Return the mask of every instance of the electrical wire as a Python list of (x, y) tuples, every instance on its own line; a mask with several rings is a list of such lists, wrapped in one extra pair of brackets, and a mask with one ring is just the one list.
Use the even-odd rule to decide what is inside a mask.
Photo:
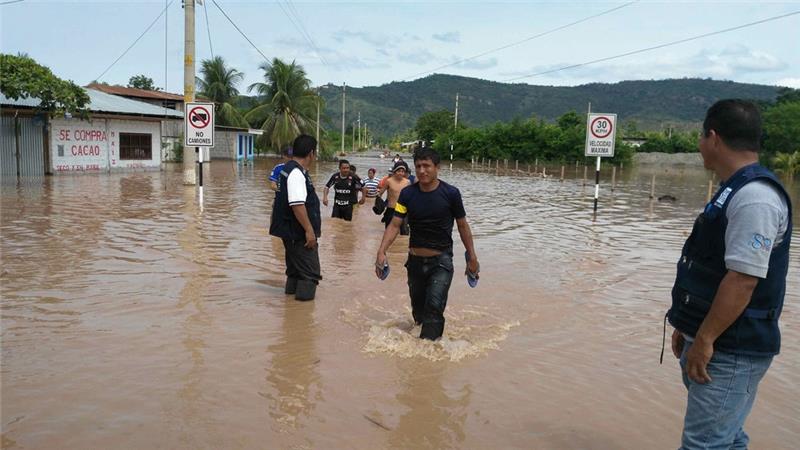
[(210, 52), (212, 59), (214, 59), (214, 54), (210, 28), (209, 23), (207, 9), (207, 2), (203, 2), (203, 6), (207, 31), (209, 44)]
[(301, 36), (304, 38), (316, 55), (327, 68), (328, 64), (322, 55), (316, 43), (308, 32), (293, 5), (287, 0), (286, 1), (286, 8), (280, 1), (276, 2), (281, 9)]
[(800, 14), (800, 10), (788, 13), (724, 29), (698, 35), (658, 45), (611, 56), (597, 59), (581, 63), (574, 64), (550, 70), (530, 74), (507, 79), (502, 81), (508, 82), (557, 72), (607, 61), (650, 51), (676, 45), (703, 38), (721, 34), (753, 26), (781, 19)]
[(588, 16), (573, 22), (533, 35), (521, 40), (485, 51), (441, 66), (412, 75), (403, 79), (405, 81), (424, 75), (468, 61), (502, 50), (522, 44), (556, 32), (611, 13), (639, 2), (641, 0), (635, 0), (593, 15)]
[(0, 2), (0, 6), (3, 6), (11, 4), (19, 3), (24, 1), (26, 0), (8, 0), (10, 1)]
[(228, 15), (222, 8), (216, 0), (212, 0), (215, 5), (225, 17), (231, 24), (265, 60), (268, 64), (270, 61), (268, 57), (264, 54), (236, 24)]
[(145, 29), (134, 41), (131, 45), (104, 70), (95, 80), (100, 81), (104, 75), (132, 49), (151, 28), (157, 23), (161, 16), (165, 14), (170, 5), (175, 1), (171, 0), (162, 10), (159, 14)]

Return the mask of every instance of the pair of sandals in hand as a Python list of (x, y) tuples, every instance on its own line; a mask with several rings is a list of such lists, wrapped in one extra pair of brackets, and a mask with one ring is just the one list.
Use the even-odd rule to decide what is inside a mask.
[[(469, 253), (465, 251), (465, 258), (467, 262), (467, 268), (465, 273), (467, 278), (468, 285), (472, 288), (476, 288), (479, 278), (480, 266), (479, 264), (476, 272), (471, 272), (468, 267), (469, 261)], [(384, 280), (389, 277), (390, 269), (388, 262), (384, 262), (384, 266), (382, 268), (378, 267), (381, 271), (380, 275), (380, 279)]]

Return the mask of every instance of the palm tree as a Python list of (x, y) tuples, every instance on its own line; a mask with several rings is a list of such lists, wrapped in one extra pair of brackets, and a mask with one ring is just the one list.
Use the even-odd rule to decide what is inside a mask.
[(232, 104), (239, 94), (237, 84), (243, 80), (244, 74), (233, 68), (227, 67), (223, 57), (218, 56), (202, 61), (200, 72), (202, 76), (197, 78), (198, 95), (214, 102), (216, 121), (218, 125), (248, 128), (248, 124), (238, 109)]
[(787, 176), (791, 180), (794, 175), (800, 172), (800, 151), (796, 151), (793, 153), (778, 153), (772, 160), (773, 165), (775, 168), (775, 172), (783, 174)]
[(288, 64), (275, 57), (270, 63), (263, 63), (258, 67), (264, 71), (264, 82), (255, 83), (249, 86), (248, 92), (256, 91), (261, 97), (264, 102), (250, 111), (244, 116), (248, 121), (259, 126), (264, 130), (264, 137), (272, 148), (276, 150), (290, 144), (300, 133), (313, 134), (316, 124), (316, 110), (319, 99), (317, 95), (310, 87), (311, 83), (307, 77), (305, 70), (294, 62)]

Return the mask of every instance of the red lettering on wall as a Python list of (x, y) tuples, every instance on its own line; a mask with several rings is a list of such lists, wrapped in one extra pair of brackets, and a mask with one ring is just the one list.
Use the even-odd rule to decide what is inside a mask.
[(58, 141), (70, 141), (70, 131), (68, 130), (63, 130), (63, 129), (59, 131)]

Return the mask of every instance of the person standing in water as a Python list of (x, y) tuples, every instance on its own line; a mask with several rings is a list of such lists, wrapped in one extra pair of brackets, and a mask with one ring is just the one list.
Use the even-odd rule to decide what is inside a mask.
[(292, 159), (287, 162), (280, 173), (279, 186), (273, 206), (269, 233), (282, 239), (285, 251), (286, 273), (285, 294), (295, 295), (296, 300), (305, 301), (314, 299), (317, 286), (322, 277), (318, 251), (317, 240), (321, 235), (321, 220), (319, 200), (307, 170), (316, 158), (316, 139), (307, 135), (302, 135), (294, 139)]
[(353, 192), (360, 189), (350, 172), (350, 166), (348, 160), (339, 160), (339, 172), (333, 174), (327, 182), (323, 192), (323, 204), (328, 207), (328, 194), (330, 189), (334, 188), (334, 203), (331, 217), (336, 218), (340, 218), (346, 221), (352, 221), (353, 205)]
[(277, 192), (281, 188), (278, 184), (280, 177), (280, 173), (283, 169), (285, 165), (291, 158), (292, 154), (292, 150), (291, 146), (286, 146), (281, 150), (282, 161), (274, 166), (269, 177), (270, 187), (273, 191)]
[[(387, 196), (386, 204), (387, 208), (381, 221), (388, 227), (394, 217), (396, 203), (402, 190), (411, 184), (407, 177), (409, 171), (408, 166), (405, 162), (401, 160), (394, 165), (392, 169), (392, 175), (386, 178), (379, 190), (378, 196), (382, 196), (384, 192), (388, 192)], [(408, 227), (406, 223), (401, 224), (401, 235), (408, 235)]]
[(743, 427), (754, 403), (758, 386), (780, 348), (781, 340), (779, 322), (785, 296), (792, 230), (791, 200), (783, 185), (773, 173), (759, 164), (762, 130), (760, 113), (753, 103), (740, 100), (720, 100), (707, 110), (698, 146), (705, 168), (714, 171), (722, 182), (720, 188), (695, 221), (692, 231), (683, 247), (672, 292), (672, 303), (666, 318), (675, 329), (672, 336), (672, 349), (682, 368), (682, 380), (688, 392), (680, 449), (747, 449), (749, 438)]
[(454, 270), (452, 230), (454, 220), (457, 225), (460, 237), (468, 253), (467, 270), (477, 277), (479, 264), (470, 227), (467, 220), (460, 192), (456, 187), (438, 179), (440, 157), (434, 150), (426, 148), (415, 153), (414, 161), (418, 182), (403, 189), (395, 205), (394, 216), (385, 231), (375, 260), (375, 271), (378, 278), (383, 279), (386, 265), (386, 252), (399, 234), (403, 220), (407, 217), (411, 228), (408, 259), (406, 264), (413, 319), (416, 324), (422, 324), (420, 338), (434, 340), (442, 336), (445, 324), (444, 314)]

